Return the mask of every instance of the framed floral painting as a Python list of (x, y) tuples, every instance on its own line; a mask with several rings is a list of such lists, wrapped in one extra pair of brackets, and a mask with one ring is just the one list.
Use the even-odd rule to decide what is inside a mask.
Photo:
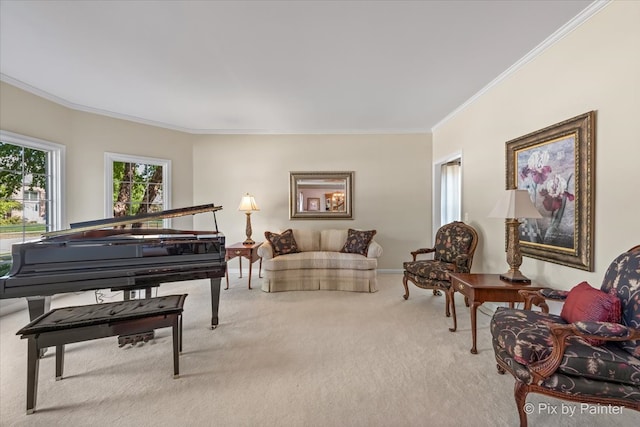
[(595, 147), (595, 112), (592, 111), (507, 142), (506, 147), (506, 189), (526, 189), (541, 215), (542, 219), (523, 219), (519, 230), (522, 255), (593, 272), (594, 205), (595, 173), (594, 159)]

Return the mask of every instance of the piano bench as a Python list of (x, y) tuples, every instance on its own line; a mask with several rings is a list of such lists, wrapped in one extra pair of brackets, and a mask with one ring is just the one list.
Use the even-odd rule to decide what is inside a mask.
[(183, 305), (187, 294), (143, 299), (54, 309), (37, 318), (16, 333), (24, 339), (28, 339), (27, 376), (27, 414), (34, 413), (36, 404), (39, 361), (42, 349), (56, 346), (56, 381), (63, 378), (64, 348), (65, 344), (85, 341), (119, 335), (119, 342), (121, 346), (127, 343), (135, 343), (148, 337), (156, 329), (172, 326), (174, 378), (179, 377), (179, 354), (182, 350), (182, 319)]

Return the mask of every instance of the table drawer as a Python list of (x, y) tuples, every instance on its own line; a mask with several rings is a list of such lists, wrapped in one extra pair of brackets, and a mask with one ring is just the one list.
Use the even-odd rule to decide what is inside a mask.
[(468, 286), (464, 283), (460, 281), (454, 279), (452, 282), (452, 286), (454, 290), (455, 291), (463, 294), (464, 295), (468, 295), (470, 290)]

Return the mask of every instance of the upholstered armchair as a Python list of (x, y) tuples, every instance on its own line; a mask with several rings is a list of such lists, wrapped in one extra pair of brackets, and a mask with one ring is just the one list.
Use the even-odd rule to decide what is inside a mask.
[[(520, 291), (526, 300), (523, 310), (499, 307), (493, 316), (490, 327), (493, 338), (493, 345), (499, 373), (510, 372), (515, 378), (514, 393), (521, 427), (528, 426), (525, 405), (527, 394), (533, 392), (571, 401), (603, 405), (622, 406), (640, 411), (640, 244), (617, 257), (607, 270), (601, 288), (597, 289), (584, 282), (567, 291), (555, 291), (548, 289), (537, 291)], [(560, 315), (529, 310), (535, 304), (548, 311), (547, 300), (564, 301)]]
[[(450, 308), (453, 302), (451, 281), (448, 273), (470, 273), (474, 254), (478, 241), (478, 235), (474, 228), (462, 222), (456, 221), (440, 227), (436, 234), (434, 248), (424, 248), (411, 252), (413, 261), (403, 263), (404, 271), (403, 284), (405, 289), (404, 300), (408, 299), (409, 295), (408, 281), (420, 288), (433, 290), (434, 295), (439, 295), (441, 290), (446, 296), (445, 315), (450, 317)], [(433, 260), (418, 260), (418, 255), (433, 254)]]

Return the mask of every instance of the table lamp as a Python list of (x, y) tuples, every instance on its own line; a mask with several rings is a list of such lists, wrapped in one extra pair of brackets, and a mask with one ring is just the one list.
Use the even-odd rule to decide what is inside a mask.
[(528, 190), (509, 189), (505, 192), (489, 215), (489, 217), (498, 218), (505, 218), (505, 222), (507, 227), (507, 243), (506, 260), (510, 267), (509, 271), (500, 275), (500, 279), (513, 282), (524, 283), (532, 282), (520, 272), (519, 268), (522, 263), (522, 256), (520, 248), (518, 228), (520, 224), (519, 218), (543, 218), (531, 201)]
[(251, 225), (250, 216), (253, 211), (259, 211), (258, 207), (253, 196), (248, 193), (242, 197), (241, 202), (238, 208), (239, 211), (244, 211), (246, 214), (246, 233), (247, 239), (242, 243), (245, 245), (251, 245), (255, 243), (255, 241), (251, 239), (252, 230)]

